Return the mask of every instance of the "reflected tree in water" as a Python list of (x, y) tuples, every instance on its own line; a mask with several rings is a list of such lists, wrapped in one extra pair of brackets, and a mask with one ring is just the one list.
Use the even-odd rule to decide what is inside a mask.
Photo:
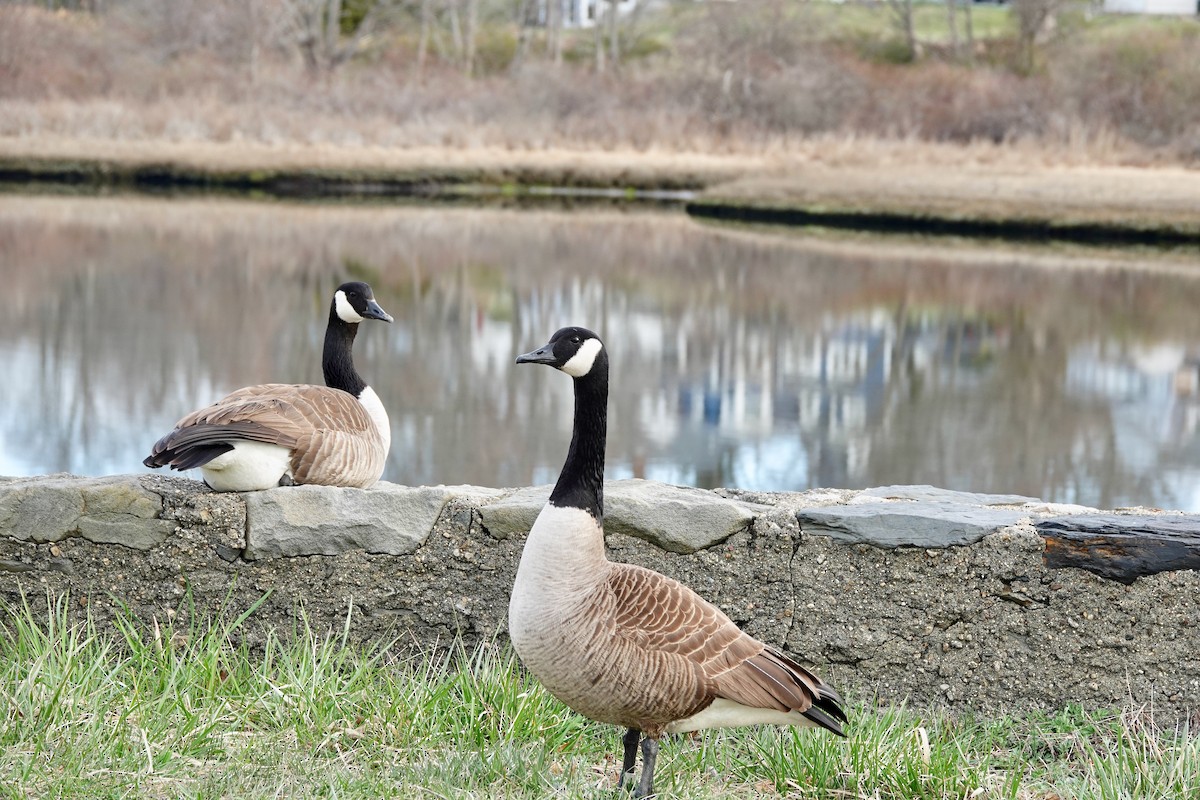
[(539, 374), (513, 380), (512, 358), (563, 324), (585, 324), (605, 335), (613, 363), (609, 457), (610, 477), (646, 477), (692, 485), (779, 489), (918, 483), (981, 491), (1014, 492), (1094, 505), (1200, 503), (1191, 487), (1200, 471), (1196, 400), (1200, 283), (1189, 276), (1131, 270), (1040, 269), (1016, 256), (987, 259), (946, 250), (914, 253), (702, 227), (677, 214), (350, 207), (121, 199), (0, 198), (7, 292), (0, 300), (0, 349), (10, 378), (0, 384), (1, 472), (25, 474), (67, 470), (88, 474), (136, 471), (153, 435), (187, 411), (238, 386), (267, 381), (318, 382), (325, 296), (344, 278), (367, 279), (396, 320), (388, 335), (361, 342), (361, 367), (390, 409), (395, 438), (385, 479), (410, 484), (447, 483), (518, 486), (552, 481), (570, 435), (571, 389)]

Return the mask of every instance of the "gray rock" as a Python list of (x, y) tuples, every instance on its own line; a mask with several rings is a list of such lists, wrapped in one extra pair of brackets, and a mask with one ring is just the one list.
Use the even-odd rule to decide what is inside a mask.
[(116, 544), (140, 550), (148, 550), (165, 540), (169, 536), (172, 527), (169, 523), (147, 524), (144, 518), (140, 518), (125, 514), (101, 514), (81, 516), (78, 521), (78, 534), (87, 540), (97, 543)]
[(839, 541), (860, 542), (883, 548), (910, 546), (926, 548), (940, 548), (973, 544), (1001, 528), (1013, 525), (1029, 516), (1026, 512), (977, 506), (948, 502), (881, 502), (802, 509), (795, 511), (803, 531), (828, 536)]
[(0, 484), (0, 534), (20, 540), (40, 543), (58, 541), (70, 536), (81, 536), (91, 541), (117, 544), (145, 551), (163, 541), (173, 529), (170, 522), (158, 519), (162, 508), (161, 498), (144, 488), (135, 476), (117, 476), (101, 478), (86, 478), (63, 474), (39, 478), (8, 480)]
[(457, 501), (470, 506), (481, 506), (505, 497), (511, 494), (513, 490), (487, 488), (468, 485), (439, 485), (432, 487), (425, 487), (442, 491), (448, 501)]
[(898, 486), (894, 485), (865, 489), (860, 492), (854, 502), (870, 502), (874, 499), (888, 499), (955, 503), (976, 506), (1021, 505), (1028, 503), (1041, 503), (1041, 499), (1020, 495), (976, 493), (943, 489), (927, 485)]
[(687, 554), (708, 548), (749, 527), (757, 514), (771, 510), (768, 506), (727, 499), (706, 490), (680, 487), (647, 480), (632, 479), (605, 483), (606, 531), (638, 537), (671, 552)]
[(118, 544), (141, 550), (148, 550), (166, 539), (173, 527), (171, 523), (164, 521), (146, 525), (145, 520), (157, 519), (162, 509), (161, 498), (144, 488), (139, 482), (126, 479), (101, 479), (93, 483), (86, 483), (80, 487), (86, 513), (78, 519), (79, 534), (92, 542)]
[(86, 479), (59, 474), (40, 478), (18, 479), (0, 483), (0, 535), (12, 537), (18, 540), (40, 542), (56, 541), (72, 534), (77, 530), (77, 522), (84, 509), (79, 483)]
[(524, 536), (531, 528), (537, 516), (546, 503), (553, 487), (549, 485), (517, 490), (499, 500), (484, 505), (479, 509), (482, 523), (489, 533), (496, 539), (507, 539), (515, 535)]
[(369, 490), (321, 486), (285, 487), (243, 494), (247, 509), (247, 541), (244, 556), (250, 560), (285, 556), (338, 555), (357, 548), (372, 553), (395, 555), (410, 553), (424, 543), (442, 510), (454, 493), (442, 487), (408, 487), (382, 482)]
[[(768, 506), (723, 498), (709, 491), (675, 486), (638, 479), (605, 482), (605, 532), (631, 535), (675, 553), (692, 553), (711, 546), (748, 527), (757, 513), (769, 510)], [(553, 487), (543, 486), (517, 491), (480, 509), (482, 522), (492, 536), (501, 539), (527, 534), (548, 498)]]

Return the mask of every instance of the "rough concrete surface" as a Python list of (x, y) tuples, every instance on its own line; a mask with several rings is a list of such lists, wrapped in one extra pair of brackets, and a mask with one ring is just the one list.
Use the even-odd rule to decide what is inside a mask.
[[(1071, 509), (1017, 496), (972, 496), (924, 487), (774, 493), (683, 489), (641, 481), (607, 483), (609, 554), (675, 576), (718, 605), (750, 633), (789, 650), (851, 696), (998, 713), (1076, 704), (1099, 707), (1151, 704), (1159, 711), (1195, 712), (1200, 701), (1200, 571), (1179, 569), (1139, 577), (1128, 586), (1078, 568), (1047, 566), (1038, 520), (1069, 517)], [(142, 620), (199, 613), (235, 615), (267, 596), (238, 634), (254, 645), (271, 629), (287, 634), (300, 607), (317, 628), (338, 629), (352, 611), (352, 635), (359, 640), (392, 640), (424, 650), (503, 635), (508, 594), (528, 527), (550, 488), (505, 490), (470, 487), (398, 487), (387, 483), (370, 490), (283, 488), (245, 495), (212, 493), (197, 482), (154, 475), (95, 479), (58, 476), (0, 481), (0, 600), (11, 605), (26, 597), (36, 604), (69, 591), (75, 611), (105, 623), (125, 605)], [(889, 534), (878, 541), (849, 541), (829, 535), (834, 526), (895, 519), (917, 509), (930, 521), (912, 527), (910, 540)], [(943, 505), (952, 517), (968, 509), (979, 536), (930, 538)], [(1173, 528), (1200, 530), (1197, 516), (1161, 513)], [(277, 506), (269, 533), (261, 509)]]

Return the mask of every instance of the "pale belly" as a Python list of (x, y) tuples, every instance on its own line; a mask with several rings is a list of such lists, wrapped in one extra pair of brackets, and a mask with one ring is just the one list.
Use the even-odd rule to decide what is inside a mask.
[(521, 596), (515, 593), (510, 604), (509, 629), (510, 638), (523, 665), (550, 693), (575, 711), (594, 720), (626, 725), (623, 703), (614, 702), (614, 693), (619, 693), (607, 654), (608, 644), (596, 634), (595, 623), (580, 614), (573, 614), (570, 604), (541, 602), (529, 595)]
[(255, 442), (236, 442), (232, 451), (222, 454), (201, 467), (205, 482), (215, 491), (253, 491), (276, 487), (283, 475), (290, 472), (291, 450), (278, 445)]

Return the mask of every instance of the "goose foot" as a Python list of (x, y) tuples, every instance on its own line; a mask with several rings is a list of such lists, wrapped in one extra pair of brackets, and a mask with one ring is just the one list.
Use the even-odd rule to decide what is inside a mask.
[(295, 485), (293, 478), (289, 475), (285, 473), (281, 476), (277, 485), (281, 487), (287, 486), (291, 486)]
[(659, 744), (657, 740), (647, 737), (641, 743), (643, 762), (643, 769), (641, 779), (633, 796), (639, 800), (654, 796), (653, 783), (653, 774), (657, 755), (659, 751)]
[(634, 778), (634, 771), (636, 764), (637, 749), (641, 739), (641, 732), (637, 729), (629, 728), (622, 740), (624, 749), (622, 769), (618, 781), (618, 790), (625, 789), (627, 785), (632, 785)]

